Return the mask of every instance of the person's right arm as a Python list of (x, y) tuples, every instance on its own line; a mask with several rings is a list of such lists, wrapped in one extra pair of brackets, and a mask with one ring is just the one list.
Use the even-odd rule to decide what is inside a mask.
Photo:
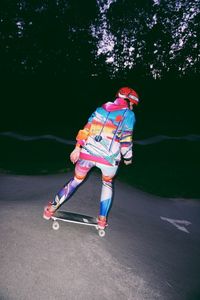
[(88, 120), (87, 124), (85, 125), (83, 129), (79, 130), (79, 131), (76, 137), (76, 145), (74, 149), (70, 155), (70, 159), (73, 164), (75, 164), (78, 160), (80, 155), (81, 147), (85, 145), (86, 142), (89, 135), (90, 131), (91, 124), (94, 117), (94, 113), (93, 113)]

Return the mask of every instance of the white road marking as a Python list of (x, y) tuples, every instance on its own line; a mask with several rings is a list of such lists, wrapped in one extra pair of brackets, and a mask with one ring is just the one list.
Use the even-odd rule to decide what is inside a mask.
[(84, 218), (83, 217), (83, 221), (86, 223), (90, 222), (87, 220), (89, 219)]
[(187, 226), (192, 224), (192, 223), (186, 220), (180, 220), (172, 219), (164, 217), (159, 217), (163, 220), (168, 222), (176, 227), (177, 229), (187, 233), (191, 233), (183, 226)]

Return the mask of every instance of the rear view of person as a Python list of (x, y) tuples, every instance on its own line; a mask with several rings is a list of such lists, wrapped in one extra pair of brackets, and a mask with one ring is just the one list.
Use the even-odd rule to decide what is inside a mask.
[(84, 128), (79, 131), (76, 137), (77, 142), (75, 148), (70, 155), (70, 159), (75, 166), (74, 177), (69, 180), (59, 191), (56, 195), (53, 201), (48, 204), (44, 209), (43, 218), (48, 220), (53, 216), (55, 212), (63, 203), (67, 201), (72, 194), (83, 181), (86, 177), (91, 168), (96, 167), (100, 169), (102, 173), (102, 187), (100, 199), (100, 207), (98, 217), (98, 225), (100, 229), (104, 229), (107, 225), (108, 214), (111, 206), (113, 190), (112, 189), (112, 183), (118, 169), (121, 159), (123, 158), (125, 164), (128, 165), (132, 163), (133, 152), (132, 147), (133, 146), (132, 139), (133, 131), (135, 123), (135, 115), (132, 110), (134, 106), (138, 104), (139, 100), (138, 95), (134, 90), (128, 87), (122, 87), (117, 93), (114, 102), (108, 102), (97, 108), (93, 114), (89, 118), (87, 123)]

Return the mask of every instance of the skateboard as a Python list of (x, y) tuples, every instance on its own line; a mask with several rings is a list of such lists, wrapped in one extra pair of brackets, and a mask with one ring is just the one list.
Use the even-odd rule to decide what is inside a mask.
[(57, 211), (51, 218), (53, 221), (52, 227), (54, 230), (58, 230), (60, 226), (59, 221), (67, 222), (72, 223), (90, 226), (92, 226), (96, 228), (100, 237), (104, 237), (105, 235), (105, 230), (100, 228), (99, 227), (97, 223), (97, 219), (93, 217), (88, 216), (70, 212), (64, 211)]

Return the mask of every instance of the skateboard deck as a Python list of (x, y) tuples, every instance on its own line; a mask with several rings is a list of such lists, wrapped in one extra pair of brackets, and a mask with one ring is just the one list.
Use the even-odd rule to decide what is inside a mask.
[(98, 231), (99, 236), (103, 237), (105, 234), (105, 230), (98, 227), (97, 220), (96, 218), (89, 216), (75, 213), (64, 211), (58, 211), (50, 218), (53, 220), (53, 224), (52, 227), (54, 230), (58, 230), (60, 226), (59, 223), (59, 221), (67, 222), (72, 223), (90, 226), (94, 226)]

